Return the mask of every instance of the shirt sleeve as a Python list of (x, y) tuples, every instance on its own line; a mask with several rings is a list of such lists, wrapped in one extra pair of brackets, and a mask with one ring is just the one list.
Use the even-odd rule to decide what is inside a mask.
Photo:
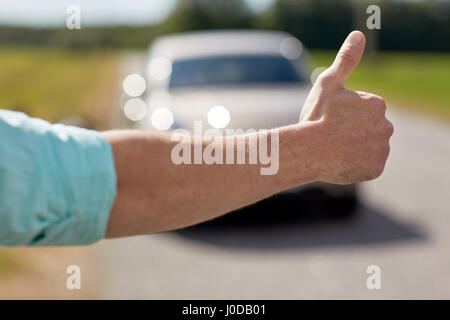
[(53, 125), (43, 120), (31, 118), (22, 113), (4, 110), (0, 110), (0, 246), (40, 246), (83, 245), (90, 244), (104, 237), (110, 210), (116, 194), (116, 176), (111, 146), (98, 132), (80, 128), (61, 125)]

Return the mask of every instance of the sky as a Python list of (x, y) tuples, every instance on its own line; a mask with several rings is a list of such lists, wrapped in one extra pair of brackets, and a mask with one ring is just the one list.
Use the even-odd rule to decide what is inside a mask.
[[(51, 27), (65, 26), (68, 15), (66, 11), (68, 7), (75, 4), (81, 8), (81, 16), (82, 24), (87, 25), (108, 25), (112, 24), (133, 25), (152, 24), (157, 23), (166, 18), (175, 4), (177, 0), (37, 0), (0, 0), (0, 25)], [(256, 12), (265, 10), (274, 0), (245, 0), (251, 9)]]

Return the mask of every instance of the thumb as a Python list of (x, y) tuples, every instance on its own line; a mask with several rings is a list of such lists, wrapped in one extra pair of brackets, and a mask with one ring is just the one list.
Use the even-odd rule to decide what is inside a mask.
[(343, 86), (346, 79), (348, 77), (358, 64), (363, 54), (365, 46), (365, 37), (363, 33), (359, 31), (352, 31), (348, 36), (341, 47), (331, 67), (334, 72), (333, 72), (342, 86)]

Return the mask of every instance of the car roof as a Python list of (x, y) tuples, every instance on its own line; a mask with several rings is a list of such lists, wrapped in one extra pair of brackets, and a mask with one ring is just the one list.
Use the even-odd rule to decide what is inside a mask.
[(286, 32), (276, 31), (261, 31), (245, 30), (223, 31), (217, 30), (215, 31), (201, 31), (180, 33), (176, 34), (163, 36), (156, 39), (151, 47), (151, 55), (154, 57), (164, 57), (173, 61), (181, 59), (210, 56), (215, 56), (235, 54), (257, 54), (280, 55), (280, 47), (281, 43), (284, 39), (294, 37)]

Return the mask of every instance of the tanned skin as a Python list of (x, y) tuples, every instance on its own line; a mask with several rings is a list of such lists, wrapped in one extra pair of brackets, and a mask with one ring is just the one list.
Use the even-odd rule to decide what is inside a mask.
[[(381, 175), (390, 151), (389, 140), (393, 133), (393, 125), (385, 118), (386, 104), (381, 97), (369, 93), (347, 90), (343, 83), (359, 62), (364, 52), (365, 38), (361, 32), (353, 31), (344, 42), (331, 66), (318, 77), (304, 105), (298, 124), (275, 129), (279, 134), (279, 172), (274, 175), (260, 175), (260, 166), (237, 164), (209, 164), (175, 165), (171, 159), (171, 150), (178, 143), (171, 140), (169, 134), (137, 131), (110, 131), (102, 133), (112, 146), (117, 176), (117, 194), (108, 222), (106, 238), (120, 237), (160, 232), (181, 228), (208, 220), (253, 203), (289, 188), (317, 181), (339, 184), (349, 184), (374, 179)], [(223, 137), (223, 147), (237, 137)]]

